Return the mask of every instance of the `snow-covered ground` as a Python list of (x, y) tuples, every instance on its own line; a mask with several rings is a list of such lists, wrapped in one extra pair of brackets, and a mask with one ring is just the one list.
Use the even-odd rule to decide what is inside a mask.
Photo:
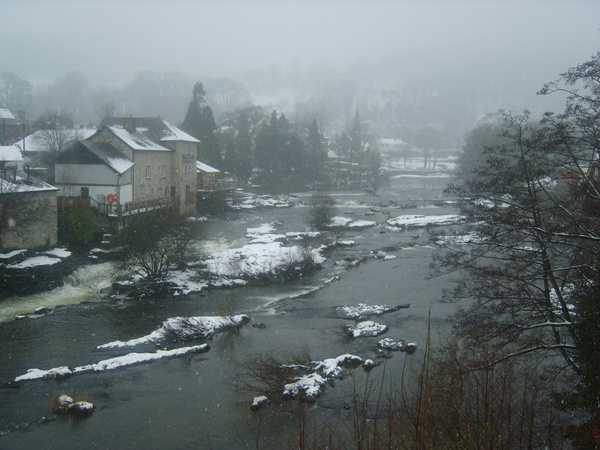
[(449, 225), (458, 224), (464, 221), (464, 216), (452, 214), (450, 215), (439, 215), (435, 216), (415, 215), (403, 215), (393, 218), (387, 219), (386, 223), (391, 226), (403, 229), (405, 228), (422, 227), (433, 225)]
[(206, 270), (211, 276), (241, 279), (256, 278), (266, 274), (275, 274), (287, 268), (308, 263), (318, 265), (324, 262), (325, 258), (321, 254), (319, 248), (311, 248), (298, 245), (284, 245), (284, 243), (309, 237), (314, 238), (319, 236), (319, 232), (290, 232), (283, 234), (275, 234), (277, 224), (267, 223), (246, 230), (250, 242), (242, 247), (212, 252), (207, 259), (202, 262), (206, 265)]
[[(69, 257), (72, 253), (63, 248), (55, 248), (47, 251), (39, 252), (33, 255), (23, 258), (23, 259), (6, 265), (6, 269), (24, 269), (42, 266), (49, 266), (60, 263), (63, 260)], [(17, 257), (21, 255), (25, 256), (26, 250), (17, 250), (10, 252), (0, 254), (0, 266), (3, 262), (7, 262), (13, 259), (18, 259)]]

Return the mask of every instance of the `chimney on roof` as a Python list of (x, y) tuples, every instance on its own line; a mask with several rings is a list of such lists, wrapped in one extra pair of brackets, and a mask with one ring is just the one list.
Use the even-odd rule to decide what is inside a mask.
[(123, 128), (132, 134), (136, 132), (136, 118), (131, 116), (123, 118), (122, 122)]

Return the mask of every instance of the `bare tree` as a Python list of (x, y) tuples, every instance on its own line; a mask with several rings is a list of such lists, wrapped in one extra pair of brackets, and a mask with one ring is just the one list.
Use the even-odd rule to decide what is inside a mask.
[(34, 121), (33, 126), (36, 131), (34, 134), (34, 140), (37, 147), (43, 149), (41, 158), (36, 163), (48, 169), (48, 173), (45, 178), (49, 183), (54, 183), (54, 166), (59, 154), (75, 141), (77, 137), (73, 121), (70, 115), (60, 110), (47, 110)]
[(190, 242), (199, 237), (199, 232), (197, 222), (190, 221), (183, 217), (174, 217), (165, 210), (136, 215), (126, 227), (113, 236), (110, 244), (113, 249), (114, 263), (118, 272), (137, 275), (143, 279), (150, 282), (162, 280), (174, 266), (184, 261), (190, 251)]
[(3, 72), (0, 75), (0, 106), (6, 107), (13, 110), (15, 112), (23, 108), (26, 97), (30, 94), (33, 88), (30, 82), (20, 78), (12, 72)]
[(100, 120), (101, 121), (109, 117), (114, 117), (117, 109), (117, 107), (116, 103), (112, 100), (109, 100), (104, 103), (98, 108), (98, 116)]
[[(473, 224), (467, 232), (473, 237), (468, 247), (456, 246), (437, 260), (437, 269), (444, 271), (457, 271), (462, 274), (454, 290), (448, 293), (447, 299), (473, 298), (473, 304), (458, 314), (457, 330), (469, 337), (472, 344), (494, 341), (498, 361), (536, 351), (546, 351), (558, 354), (579, 374), (580, 368), (575, 359), (577, 337), (574, 312), (575, 293), (592, 290), (600, 278), (595, 262), (598, 245), (577, 237), (574, 222), (575, 218), (565, 209), (565, 205), (574, 205), (580, 200), (573, 192), (565, 190), (560, 183), (564, 163), (557, 153), (548, 150), (552, 139), (551, 131), (529, 121), (528, 115), (516, 116), (505, 114), (501, 126), (507, 144), (489, 147), (485, 151), (486, 161), (461, 185), (453, 186), (451, 190), (463, 198), (462, 211)], [(583, 210), (576, 214), (582, 219), (576, 222), (583, 225)]]

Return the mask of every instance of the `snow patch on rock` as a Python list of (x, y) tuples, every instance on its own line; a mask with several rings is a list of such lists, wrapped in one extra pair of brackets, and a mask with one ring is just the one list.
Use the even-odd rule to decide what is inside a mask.
[(355, 338), (364, 337), (371, 337), (380, 335), (385, 333), (389, 330), (388, 326), (371, 321), (364, 321), (356, 324), (356, 325), (348, 327), (348, 333), (351, 337)]
[(439, 215), (435, 216), (415, 215), (402, 215), (394, 218), (386, 219), (386, 224), (403, 229), (417, 227), (424, 227), (434, 225), (451, 225), (460, 223), (464, 221), (464, 216), (458, 215)]
[(96, 348), (100, 349), (120, 347), (129, 347), (162, 341), (167, 339), (171, 339), (184, 341), (211, 337), (218, 333), (229, 329), (236, 328), (250, 321), (250, 318), (246, 315), (235, 315), (233, 316), (211, 316), (179, 317), (169, 318), (161, 324), (160, 328), (145, 336), (127, 341), (116, 341), (100, 345)]
[(15, 378), (15, 382), (39, 379), (53, 379), (72, 375), (116, 369), (132, 365), (153, 361), (160, 359), (185, 355), (193, 353), (200, 353), (209, 351), (210, 347), (206, 344), (196, 346), (186, 347), (169, 350), (158, 350), (153, 353), (132, 353), (117, 357), (101, 361), (97, 363), (76, 367), (72, 369), (66, 366), (59, 367), (46, 370), (34, 369), (29, 369), (26, 373)]
[(369, 316), (378, 315), (399, 310), (411, 306), (407, 304), (394, 306), (386, 305), (372, 305), (365, 303), (359, 303), (355, 305), (347, 305), (336, 307), (335, 310), (337, 314), (344, 318), (353, 319), (362, 319)]
[(326, 227), (331, 228), (366, 228), (371, 227), (377, 225), (377, 223), (373, 221), (359, 220), (355, 220), (351, 218), (340, 216), (334, 216)]

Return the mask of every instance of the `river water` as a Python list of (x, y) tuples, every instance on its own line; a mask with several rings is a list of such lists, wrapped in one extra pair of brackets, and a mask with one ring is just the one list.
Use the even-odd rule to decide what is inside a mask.
[[(257, 438), (282, 448), (294, 431), (293, 404), (269, 405), (258, 413), (249, 410), (254, 393), (236, 390), (238, 364), (260, 353), (278, 355), (307, 348), (312, 359), (320, 360), (350, 353), (366, 358), (375, 358), (374, 347), (381, 337), (350, 339), (340, 336), (339, 329), (349, 321), (333, 317), (334, 307), (362, 303), (393, 305), (407, 304), (411, 306), (372, 319), (390, 327), (385, 336), (415, 342), (420, 349), (412, 356), (399, 352), (368, 375), (359, 367), (352, 382), (368, 376), (398, 378), (406, 359), (420, 359), (427, 334), (429, 315), (433, 330), (442, 327), (455, 306), (438, 302), (447, 279), (427, 279), (430, 258), (435, 249), (425, 229), (398, 231), (384, 226), (385, 218), (408, 214), (438, 215), (457, 213), (442, 194), (447, 179), (396, 178), (377, 197), (362, 193), (334, 193), (339, 215), (378, 222), (377, 227), (339, 232), (341, 238), (356, 241), (356, 246), (336, 248), (327, 258), (322, 270), (287, 284), (208, 291), (185, 297), (141, 303), (110, 303), (99, 300), (95, 292), (106, 284), (106, 265), (84, 267), (61, 289), (0, 304), (0, 381), (8, 382), (32, 368), (47, 369), (67, 365), (71, 367), (89, 364), (134, 351), (149, 351), (156, 347), (98, 350), (97, 345), (117, 340), (127, 340), (149, 334), (170, 316), (222, 315), (224, 311), (248, 314), (254, 323), (265, 323), (266, 329), (247, 325), (235, 333), (223, 333), (210, 340), (210, 352), (59, 379), (28, 381), (0, 389), (0, 449), (33, 448), (213, 448), (222, 449), (256, 447)], [(210, 249), (234, 247), (245, 241), (246, 228), (276, 221), (281, 223), (278, 233), (305, 231), (308, 195), (300, 195), (294, 208), (257, 210), (253, 213), (231, 212), (205, 222), (204, 239)], [(56, 392), (88, 395), (98, 408), (90, 418), (77, 420), (55, 415), (50, 408), (49, 397)], [(342, 381), (326, 389), (324, 395), (310, 406), (311, 411), (337, 411), (347, 400), (349, 382)], [(31, 311), (40, 305), (55, 308), (51, 314), (20, 320), (9, 320), (17, 314)], [(368, 257), (358, 267), (346, 269), (340, 263), (344, 257)], [(373, 252), (383, 249), (397, 259), (376, 259)], [(374, 215), (364, 216), (373, 207), (381, 208)], [(333, 275), (339, 275), (339, 280), (325, 285)]]

